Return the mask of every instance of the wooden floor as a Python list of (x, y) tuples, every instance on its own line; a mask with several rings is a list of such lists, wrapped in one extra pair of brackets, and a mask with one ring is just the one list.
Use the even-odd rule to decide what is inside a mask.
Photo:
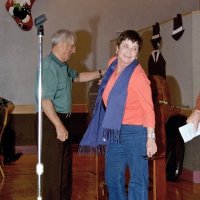
[[(37, 177), (35, 172), (35, 168), (37, 161), (37, 155), (31, 154), (26, 154), (28, 155), (23, 155), (20, 159), (11, 165), (5, 166), (5, 172), (6, 176), (3, 180), (0, 176), (0, 200), (37, 200)], [(73, 179), (74, 177), (73, 186), (73, 200), (96, 200), (96, 182), (95, 157), (85, 156), (79, 156), (76, 154), (74, 155), (73, 172)], [(193, 184), (180, 179), (178, 182), (167, 182), (167, 200), (200, 200), (200, 184)]]

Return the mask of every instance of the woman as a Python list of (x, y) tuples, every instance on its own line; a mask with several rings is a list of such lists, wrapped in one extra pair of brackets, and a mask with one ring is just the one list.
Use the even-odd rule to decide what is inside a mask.
[[(100, 85), (93, 116), (86, 132), (81, 142), (81, 151), (97, 150), (97, 151), (101, 150), (102, 145), (106, 145), (105, 166), (105, 177), (109, 195), (109, 200), (144, 200), (148, 199), (148, 161), (145, 157), (152, 157), (152, 155), (156, 153), (157, 149), (154, 130), (155, 126), (155, 118), (153, 105), (150, 86), (150, 83), (143, 69), (137, 60), (137, 57), (141, 46), (142, 40), (138, 33), (133, 30), (126, 30), (120, 34), (117, 40), (116, 51), (117, 56), (110, 65)], [(125, 171), (128, 166), (130, 174), (130, 179), (128, 189), (128, 197), (127, 197), (124, 186), (125, 186)]]

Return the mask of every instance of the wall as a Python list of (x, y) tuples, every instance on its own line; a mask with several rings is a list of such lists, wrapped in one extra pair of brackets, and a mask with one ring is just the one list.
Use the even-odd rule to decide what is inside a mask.
[[(193, 108), (197, 95), (199, 91), (200, 80), (197, 76), (200, 72), (200, 59), (199, 55), (200, 47), (199, 35), (200, 29), (200, 11), (195, 11), (184, 15), (182, 17), (184, 32), (181, 38), (177, 41), (173, 39), (171, 35), (173, 28), (173, 19), (164, 22), (160, 22), (160, 34), (162, 38), (160, 50), (166, 62), (166, 71), (167, 81), (169, 85), (171, 93), (172, 99), (172, 104), (179, 107)], [(150, 42), (152, 34), (152, 27), (141, 30), (140, 32), (144, 40), (144, 47), (140, 57), (142, 63), (147, 72), (148, 64), (148, 58), (151, 53), (152, 49), (151, 42)]]
[[(53, 0), (36, 0), (33, 5), (32, 10), (32, 14), (33, 18), (37, 17), (42, 14), (47, 15), (47, 20), (44, 25), (44, 31), (43, 54), (46, 55), (50, 50), (50, 39), (52, 34), (58, 29), (63, 28), (67, 28), (71, 29), (77, 33), (79, 42), (77, 48), (77, 54), (73, 56), (70, 62), (78, 71), (91, 70), (105, 66), (109, 56), (109, 41), (116, 36), (117, 32), (125, 29), (132, 28), (138, 30), (153, 24), (157, 21), (161, 21), (172, 18), (178, 13), (186, 13), (199, 8), (199, 0), (173, 0), (168, 1), (162, 0), (150, 0), (146, 1), (136, 0), (124, 0), (123, 2), (119, 0), (111, 1), (103, 0), (99, 1), (95, 0), (86, 0), (88, 1), (76, 0), (71, 1), (61, 0), (57, 1)], [(16, 23), (5, 9), (5, 1), (0, 1), (0, 25), (1, 23), (0, 35), (0, 95), (12, 101), (17, 105), (25, 105), (34, 103), (34, 79), (35, 73), (38, 63), (38, 41), (36, 28), (34, 27), (28, 32), (22, 31), (16, 24)], [(75, 84), (73, 94), (73, 103), (78, 104), (84, 104), (87, 100), (87, 84), (81, 84), (79, 85)]]
[[(200, 45), (199, 35), (200, 33), (200, 11), (195, 11), (182, 15), (183, 26), (184, 32), (181, 38), (177, 41), (173, 39), (171, 35), (173, 30), (173, 18), (166, 21), (157, 21), (160, 25), (160, 35), (162, 39), (161, 42), (160, 50), (166, 62), (166, 72), (167, 80), (170, 90), (172, 101), (173, 106), (177, 107), (181, 107), (186, 109), (191, 108), (195, 105), (196, 98), (199, 92), (200, 78), (199, 80), (200, 68), (200, 55), (199, 57)], [(143, 39), (143, 46), (141, 51), (139, 55), (139, 60), (148, 75), (148, 60), (151, 53), (154, 50), (151, 43), (152, 31), (152, 26), (150, 26), (145, 28), (138, 31)], [(110, 55), (115, 54), (115, 39), (110, 41)]]

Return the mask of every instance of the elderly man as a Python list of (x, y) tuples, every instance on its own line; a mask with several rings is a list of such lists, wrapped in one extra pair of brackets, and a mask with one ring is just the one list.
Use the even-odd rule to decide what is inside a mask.
[[(70, 115), (72, 111), (72, 96), (71, 94), (72, 82), (84, 82), (96, 79), (101, 78), (104, 73), (104, 70), (99, 70), (91, 72), (85, 72), (79, 73), (68, 66), (67, 62), (72, 54), (76, 52), (76, 37), (74, 33), (68, 30), (60, 30), (52, 35), (52, 51), (43, 61), (43, 78), (42, 101), (42, 107), (44, 112), (43, 127), (42, 152), (42, 160), (44, 164), (44, 174), (43, 195), (45, 200), (70, 200), (72, 191), (72, 157), (71, 142), (70, 121)], [(37, 98), (38, 82), (37, 77), (36, 82), (36, 100)]]

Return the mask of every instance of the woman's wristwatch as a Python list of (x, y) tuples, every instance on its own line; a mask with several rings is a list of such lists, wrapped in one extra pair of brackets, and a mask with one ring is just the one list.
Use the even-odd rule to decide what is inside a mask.
[(154, 131), (153, 133), (147, 134), (147, 138), (154, 139), (155, 140), (156, 139)]
[(196, 109), (195, 108), (195, 112), (198, 114), (200, 114), (200, 110)]
[(98, 70), (99, 74), (99, 77), (102, 78), (103, 78), (103, 75), (101, 70)]

